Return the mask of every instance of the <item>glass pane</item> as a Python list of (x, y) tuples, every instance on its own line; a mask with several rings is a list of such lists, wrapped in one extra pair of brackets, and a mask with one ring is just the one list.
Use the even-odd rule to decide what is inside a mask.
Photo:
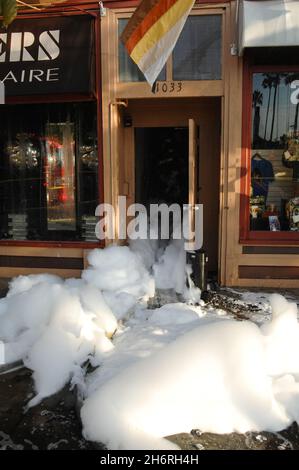
[(98, 162), (98, 153), (97, 134), (96, 130), (97, 126), (97, 116), (95, 106), (92, 109), (89, 102), (83, 107), (77, 108), (76, 112), (77, 130), (77, 157), (76, 161), (77, 177), (77, 203), (78, 217), (80, 221), (80, 235), (83, 240), (88, 241), (97, 241), (95, 234), (95, 226), (98, 220), (95, 216), (95, 209), (99, 202), (99, 186), (98, 175), (99, 171)]
[(253, 78), (252, 103), (252, 134), (251, 157), (251, 191), (249, 203), (250, 207), (250, 229), (265, 231), (299, 231), (299, 133), (298, 129), (299, 101), (299, 73), (286, 72), (282, 73), (254, 73)]
[(75, 174), (74, 131), (74, 123), (66, 122), (64, 123), (47, 123), (45, 140), (46, 150), (45, 178), (47, 207), (47, 226), (48, 230), (76, 230), (75, 193)]
[(96, 128), (96, 103), (73, 104), (25, 105), (1, 106), (0, 115), (0, 238), (19, 240), (96, 240), (95, 234), (90, 234), (91, 229), (96, 223), (94, 214), (98, 201), (98, 168)]
[(173, 52), (173, 80), (217, 80), (221, 79), (221, 59), (222, 29), (221, 25), (222, 19), (221, 15), (202, 15), (198, 16), (189, 16)]
[[(119, 65), (119, 81), (124, 82), (142, 82), (146, 81), (145, 77), (134, 62), (130, 57), (127, 52), (122, 42), (118, 40)], [(122, 33), (125, 27), (128, 22), (128, 19), (118, 19), (118, 32), (119, 38)], [(157, 80), (160, 81), (166, 81), (166, 67), (164, 67), (160, 73)]]

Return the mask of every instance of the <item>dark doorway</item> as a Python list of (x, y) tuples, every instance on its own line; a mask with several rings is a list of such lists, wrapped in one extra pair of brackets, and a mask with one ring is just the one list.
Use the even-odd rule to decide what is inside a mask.
[(188, 203), (188, 128), (184, 127), (154, 127), (150, 128), (135, 128), (135, 163), (135, 196), (136, 202), (146, 206), (151, 203), (160, 203), (164, 202), (168, 204), (177, 203), (181, 205)]
[[(194, 130), (189, 121), (194, 121), (199, 130), (198, 139), (198, 146), (197, 173), (198, 178), (196, 199), (199, 203), (203, 204), (203, 221), (204, 243), (203, 247), (208, 256), (208, 271), (213, 274), (213, 278), (216, 279), (219, 265), (219, 229), (221, 225), (219, 217), (221, 145), (221, 98), (174, 98), (136, 99), (129, 100), (129, 112), (132, 118), (133, 127), (127, 131), (127, 143), (125, 149), (128, 159), (128, 183), (134, 185), (131, 196), (131, 201), (148, 204), (151, 198), (157, 201), (167, 200), (181, 203), (188, 202), (189, 197), (194, 193), (191, 187), (192, 182), (189, 172), (189, 165), (192, 170), (192, 163), (194, 151)], [(172, 196), (160, 185), (163, 165), (163, 142), (169, 139), (174, 150), (170, 149), (170, 154), (175, 154), (177, 161), (171, 159), (175, 169), (179, 171), (177, 175), (179, 194), (171, 190)], [(131, 171), (134, 171), (135, 179), (134, 183)], [(187, 128), (190, 132), (187, 138)]]

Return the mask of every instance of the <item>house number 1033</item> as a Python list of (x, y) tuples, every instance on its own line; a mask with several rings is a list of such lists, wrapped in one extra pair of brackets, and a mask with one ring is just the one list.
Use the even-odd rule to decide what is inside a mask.
[(156, 88), (155, 92), (158, 93), (178, 93), (182, 91), (183, 86), (182, 82), (157, 82), (156, 84)]

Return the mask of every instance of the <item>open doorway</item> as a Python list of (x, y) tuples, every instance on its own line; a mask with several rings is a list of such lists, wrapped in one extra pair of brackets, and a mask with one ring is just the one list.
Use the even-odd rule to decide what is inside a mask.
[(188, 128), (184, 127), (153, 127), (149, 128), (135, 128), (135, 135), (136, 162), (135, 169), (135, 198), (136, 202), (147, 206), (152, 203), (165, 203), (169, 205), (175, 203), (182, 205), (188, 203)]
[[(219, 252), (219, 212), (220, 190), (221, 134), (221, 99), (214, 97), (205, 98), (129, 99), (127, 111), (131, 118), (132, 127), (126, 127), (124, 131), (123, 164), (126, 169), (126, 180), (129, 184), (129, 190), (130, 202), (142, 203), (146, 206), (150, 203), (165, 202), (169, 204), (176, 202), (180, 204), (197, 202), (203, 204), (203, 227), (204, 243), (203, 247), (208, 256), (208, 269), (210, 278), (218, 280)], [(197, 162), (196, 168), (193, 168), (193, 177), (191, 164), (193, 154), (193, 163)]]

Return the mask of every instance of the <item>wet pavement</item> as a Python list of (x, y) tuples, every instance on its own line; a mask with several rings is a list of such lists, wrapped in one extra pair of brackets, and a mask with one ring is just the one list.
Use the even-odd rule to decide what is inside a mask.
[[(91, 450), (95, 449), (100, 450), (105, 448), (87, 441), (82, 437), (82, 431), (77, 408), (75, 394), (66, 387), (59, 393), (45, 400), (39, 405), (26, 411), (26, 405), (33, 395), (31, 373), (28, 369), (22, 368), (9, 373), (0, 374), (0, 450)], [(192, 430), (189, 434), (185, 433), (167, 437), (178, 445), (184, 450), (299, 450), (299, 428), (295, 423), (286, 430), (276, 433), (267, 432), (239, 434), (235, 433), (220, 435), (209, 433), (203, 433), (199, 430)]]
[(93, 444), (84, 440), (82, 436), (81, 425), (77, 414), (75, 394), (66, 388), (57, 394), (45, 400), (39, 405), (26, 411), (26, 405), (34, 394), (31, 373), (28, 369), (22, 368), (9, 373), (0, 374), (0, 450), (64, 450), (73, 449), (85, 450), (94, 448)]
[(199, 430), (194, 430), (189, 434), (181, 434), (169, 437), (169, 439), (179, 445), (184, 450), (299, 450), (299, 429), (297, 424), (293, 423), (289, 428), (278, 433), (262, 432), (248, 432), (244, 434), (233, 433), (220, 435), (211, 433), (203, 433)]

